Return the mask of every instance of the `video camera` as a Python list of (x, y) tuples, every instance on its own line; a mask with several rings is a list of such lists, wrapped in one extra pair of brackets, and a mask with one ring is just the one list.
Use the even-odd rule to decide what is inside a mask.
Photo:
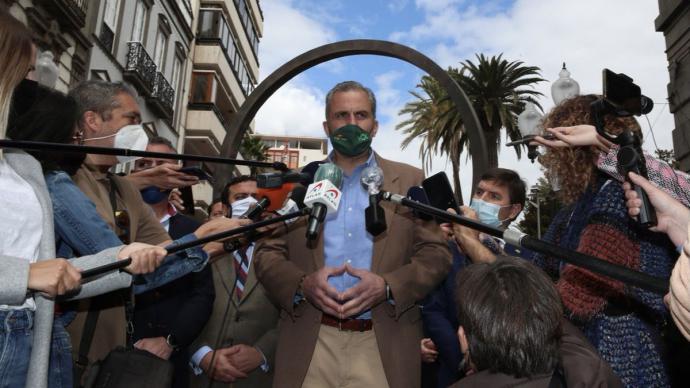
[[(633, 172), (647, 178), (646, 162), (641, 147), (641, 137), (629, 129), (618, 135), (612, 135), (606, 131), (604, 120), (605, 115), (613, 115), (619, 117), (628, 117), (634, 115), (638, 116), (649, 113), (653, 107), (653, 100), (641, 94), (641, 90), (639, 86), (633, 83), (633, 79), (622, 73), (615, 73), (608, 69), (603, 69), (603, 98), (591, 103), (591, 111), (597, 132), (603, 137), (620, 147), (617, 156), (619, 173), (628, 181), (628, 173)], [(644, 227), (654, 227), (657, 223), (656, 215), (644, 190), (634, 185), (633, 186), (642, 202), (640, 210), (639, 221)]]

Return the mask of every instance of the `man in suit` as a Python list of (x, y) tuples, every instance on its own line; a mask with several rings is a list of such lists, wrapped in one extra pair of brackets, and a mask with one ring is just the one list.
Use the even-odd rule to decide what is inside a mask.
[[(195, 387), (209, 387), (209, 375), (214, 381), (214, 386), (223, 386), (228, 383), (237, 388), (269, 388), (273, 383), (274, 356), (277, 337), (277, 326), (279, 311), (270, 301), (263, 286), (257, 281), (253, 257), (255, 247), (253, 242), (245, 242), (238, 250), (225, 245), (230, 252), (212, 263), (214, 284), (216, 297), (211, 318), (199, 337), (191, 348), (193, 353), (190, 364), (193, 371), (191, 384)], [(256, 179), (248, 176), (239, 176), (230, 181), (223, 192), (225, 200), (230, 204), (233, 218), (240, 217), (252, 206), (256, 203), (257, 187)]]
[(371, 140), (376, 134), (378, 127), (375, 96), (371, 90), (354, 81), (337, 84), (326, 96), (326, 120), (323, 125), (334, 149), (328, 160), (343, 169), (342, 198), (337, 212), (327, 216), (322, 229), (315, 241), (308, 243), (305, 238), (307, 220), (303, 218), (292, 224), (287, 234), (260, 241), (256, 253), (256, 273), (270, 296), (282, 309), (276, 361), (276, 387), (418, 387), (420, 382), (420, 363), (421, 317), (417, 303), (445, 277), (451, 264), (449, 251), (435, 223), (415, 219), (411, 210), (388, 202), (382, 203), (388, 223), (387, 230), (375, 237), (366, 232), (364, 212), (368, 204), (368, 194), (360, 183), (360, 178), (365, 167), (378, 166), (384, 173), (383, 190), (400, 193), (420, 184), (423, 178), (422, 170), (381, 158), (371, 150)]
[[(210, 317), (215, 296), (212, 280), (212, 272), (210, 266), (205, 266), (202, 270), (190, 273), (158, 288), (135, 296), (134, 324), (134, 347), (145, 350), (162, 358), (171, 361), (174, 366), (173, 388), (182, 388), (189, 387), (189, 377), (187, 371), (187, 364), (190, 356), (188, 347), (195, 340)], [(178, 212), (168, 199), (169, 191), (155, 186), (148, 186), (141, 190), (142, 198), (151, 208), (172, 239), (176, 240), (197, 230), (201, 224), (192, 218)], [(160, 166), (177, 166), (176, 160), (160, 158), (143, 158), (135, 161), (135, 171), (132, 175)], [(160, 137), (154, 137), (149, 140), (146, 150), (152, 152), (177, 153), (170, 140)]]
[[(516, 255), (520, 253), (516, 248), (506, 244), (501, 240), (487, 235), (481, 234), (475, 230), (456, 224), (443, 224), (442, 228), (448, 237), (448, 243), (453, 254), (453, 264), (450, 272), (442, 284), (426, 298), (422, 315), (425, 332), (429, 337), (421, 341), (422, 357), (425, 362), (439, 362), (436, 387), (448, 387), (461, 377), (458, 367), (461, 357), (457, 334), (458, 324), (455, 300), (457, 274), (471, 263), (494, 262), (497, 254), (505, 254)], [(500, 168), (491, 168), (482, 175), (472, 198), (471, 207), (463, 206), (461, 210), (464, 216), (504, 230), (521, 213), (526, 197), (526, 185), (516, 171)]]

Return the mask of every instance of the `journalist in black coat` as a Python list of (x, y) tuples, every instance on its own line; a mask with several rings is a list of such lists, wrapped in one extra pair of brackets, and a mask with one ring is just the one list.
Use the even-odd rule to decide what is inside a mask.
[[(173, 381), (173, 388), (180, 388), (189, 387), (188, 364), (190, 356), (188, 347), (197, 337), (210, 317), (215, 296), (212, 272), (209, 265), (199, 272), (191, 273), (154, 290), (136, 296), (134, 327), (134, 343), (141, 339), (158, 338), (162, 337), (167, 340), (167, 345), (175, 345), (169, 359), (173, 363), (175, 370)], [(193, 232), (200, 226), (198, 222), (187, 216), (177, 213), (169, 218), (169, 233), (172, 238), (176, 239)]]

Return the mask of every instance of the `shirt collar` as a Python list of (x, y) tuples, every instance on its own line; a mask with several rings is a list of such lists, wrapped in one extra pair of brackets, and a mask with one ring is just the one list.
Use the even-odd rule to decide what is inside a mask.
[[(355, 169), (356, 170), (363, 168), (374, 166), (377, 166), (376, 157), (375, 153), (372, 149), (369, 156), (366, 161), (362, 164), (358, 165)], [(334, 155), (334, 151), (331, 151), (327, 157), (326, 161), (330, 163), (334, 163), (335, 164), (333, 157)]]

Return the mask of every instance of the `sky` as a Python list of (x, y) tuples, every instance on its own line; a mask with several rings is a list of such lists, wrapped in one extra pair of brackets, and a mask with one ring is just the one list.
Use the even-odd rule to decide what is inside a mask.
[[(406, 45), (429, 57), (442, 67), (459, 67), (460, 63), (482, 53), (488, 56), (502, 54), (505, 59), (539, 67), (545, 81), (534, 87), (545, 95), (538, 100), (546, 112), (553, 107), (550, 90), (564, 62), (581, 89), (581, 94), (602, 92), (601, 72), (604, 67), (629, 75), (656, 104), (652, 112), (639, 120), (645, 136), (643, 148), (651, 152), (655, 149), (652, 133), (660, 149), (672, 149), (673, 118), (668, 109), (666, 87), (669, 81), (663, 34), (655, 31), (654, 20), (659, 13), (657, 1), (644, 0), (391, 0), (261, 0), (265, 25), (259, 47), (260, 82), (285, 62), (309, 50), (329, 43), (352, 39), (380, 39)], [(414, 90), (424, 72), (403, 61), (379, 56), (359, 55), (332, 60), (305, 71), (280, 88), (257, 113), (255, 128), (256, 133), (323, 137), (324, 96), (333, 85), (344, 80), (356, 80), (371, 88), (377, 96), (379, 130), (372, 147), (386, 158), (422, 167), (417, 140), (403, 150), (400, 145), (404, 137), (394, 126), (406, 118), (398, 113), (413, 98), (409, 92)], [(502, 146), (499, 151), (499, 166), (514, 169), (532, 186), (542, 174), (538, 162), (533, 164), (524, 156), (518, 161), (514, 149)], [(471, 161), (463, 154), (460, 174), (464, 200), (468, 200), (472, 177)], [(451, 168), (446, 156), (436, 156), (427, 175), (443, 170), (451, 177)]]

